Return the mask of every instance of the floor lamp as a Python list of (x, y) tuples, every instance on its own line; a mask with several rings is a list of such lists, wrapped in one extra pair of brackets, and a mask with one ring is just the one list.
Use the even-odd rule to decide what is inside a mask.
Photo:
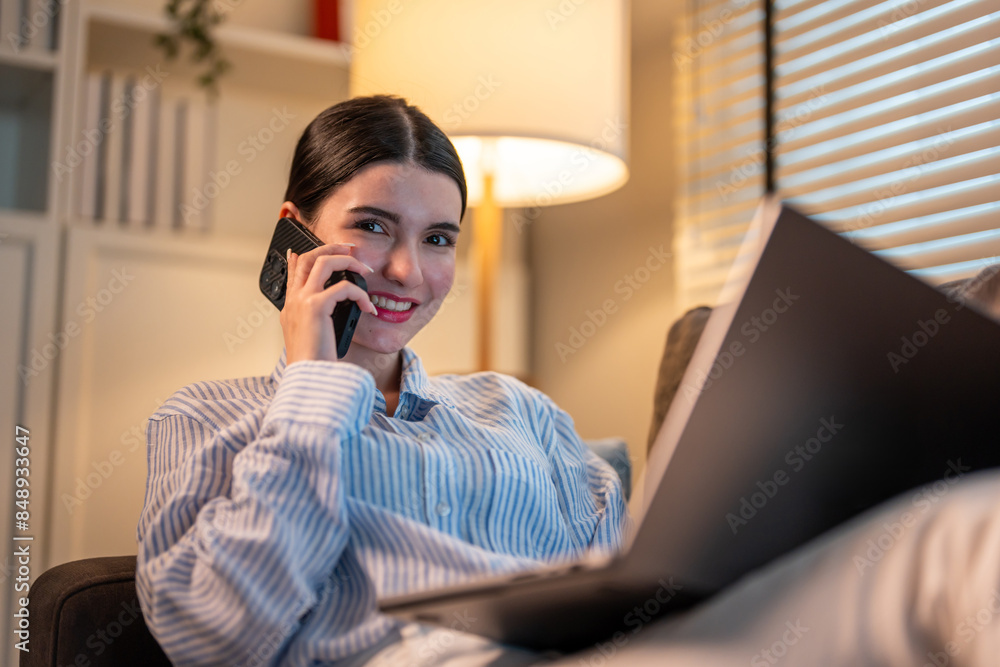
[(611, 192), (628, 180), (627, 162), (629, 77), (628, 4), (625, 0), (605, 0), (583, 3), (540, 3), (535, 0), (424, 0), (405, 4), (395, 0), (358, 0), (352, 34), (366, 34), (367, 40), (352, 50), (350, 95), (397, 94), (417, 105), (451, 136), (463, 162), (469, 187), (469, 204), (473, 209), (473, 248), (477, 289), (478, 369), (492, 369), (494, 303), (502, 236), (503, 207), (537, 207), (585, 200)]

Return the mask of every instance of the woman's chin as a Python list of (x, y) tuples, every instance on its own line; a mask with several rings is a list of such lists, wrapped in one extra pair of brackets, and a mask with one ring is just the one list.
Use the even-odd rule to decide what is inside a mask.
[(356, 335), (352, 341), (351, 349), (359, 348), (358, 351), (365, 354), (388, 355), (396, 354), (401, 351), (408, 341), (399, 339), (394, 337), (378, 337), (374, 339), (367, 337), (360, 337)]

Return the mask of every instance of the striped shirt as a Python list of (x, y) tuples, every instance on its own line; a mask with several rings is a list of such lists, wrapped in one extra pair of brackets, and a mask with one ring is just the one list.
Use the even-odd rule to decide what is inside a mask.
[(617, 549), (630, 522), (620, 480), (610, 466), (587, 449), (576, 434), (570, 417), (545, 395), (508, 376), (492, 373), (428, 378), (416, 353), (405, 347), (399, 401), (391, 418), (370, 373), (352, 364), (304, 360), (286, 368), (284, 352), (271, 376), (191, 384), (173, 395), (148, 421), (148, 485), (138, 529), (137, 590), (148, 625), (175, 665), (303, 665), (331, 663), (373, 646), (399, 623), (377, 611), (377, 598), (465, 582), (485, 575), (507, 573), (582, 555), (587, 549)]

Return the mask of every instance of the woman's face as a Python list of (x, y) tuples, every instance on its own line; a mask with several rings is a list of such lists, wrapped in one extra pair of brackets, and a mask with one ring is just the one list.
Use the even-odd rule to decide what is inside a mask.
[(450, 177), (407, 163), (380, 162), (366, 166), (346, 183), (336, 188), (322, 205), (310, 229), (325, 243), (354, 243), (350, 253), (373, 269), (373, 273), (364, 276), (369, 294), (378, 311), (377, 317), (363, 312), (352, 339), (351, 352), (357, 345), (377, 353), (393, 353), (402, 349), (435, 314), (453, 285), (461, 208), (461, 196), (458, 186)]

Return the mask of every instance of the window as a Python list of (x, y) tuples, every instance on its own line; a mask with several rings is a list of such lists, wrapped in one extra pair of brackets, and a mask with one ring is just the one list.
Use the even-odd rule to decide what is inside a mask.
[[(687, 57), (674, 58), (681, 70), (679, 102), (686, 177), (679, 200), (677, 231), (678, 281), (682, 306), (714, 301), (758, 199), (769, 183), (780, 197), (899, 266), (933, 283), (971, 276), (1000, 256), (1000, 12), (990, 0), (909, 0), (824, 2), (820, 0), (777, 0), (771, 5), (772, 75), (766, 76), (766, 6), (746, 0), (695, 3), (690, 6), (676, 54), (683, 56), (687, 43), (702, 47)], [(766, 111), (768, 91), (774, 104), (768, 128)]]

